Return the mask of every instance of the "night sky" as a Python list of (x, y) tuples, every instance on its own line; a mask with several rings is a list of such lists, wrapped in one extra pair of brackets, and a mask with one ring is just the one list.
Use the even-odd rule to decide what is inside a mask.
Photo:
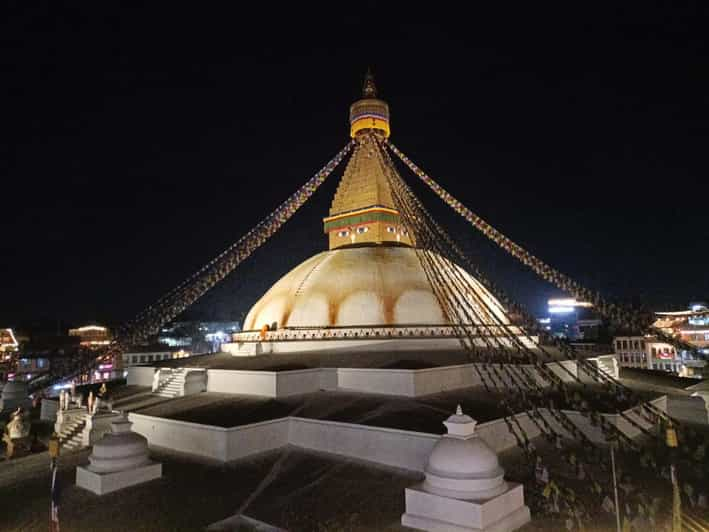
[[(56, 2), (9, 2), (0, 14), (3, 109), (0, 119), (1, 226), (2, 230), (0, 326), (16, 326), (41, 320), (69, 325), (97, 320), (113, 325), (131, 317), (236, 240), (317, 171), (348, 141), (347, 106), (359, 96), (364, 71), (371, 65), (382, 97), (391, 105), (393, 142), (467, 206), (550, 264), (611, 297), (641, 301), (657, 309), (683, 308), (690, 299), (709, 299), (709, 239), (707, 142), (709, 138), (709, 16), (701, 3), (677, 10), (642, 1), (629, 8), (581, 10), (574, 1), (552, 9), (537, 2), (501, 3), (460, 13), (435, 1), (417, 10), (402, 2), (396, 9), (373, 2), (333, 2), (320, 9), (306, 2), (231, 4), (227, 11), (210, 8), (211, 3), (170, 3), (147, 10), (119, 8), (114, 2), (92, 2), (71, 10)], [(321, 226), (341, 169), (279, 234), (191, 311), (190, 317), (237, 320), (279, 276), (327, 245)], [(417, 183), (415, 188), (431, 211), (507, 290), (538, 313), (557, 290), (535, 279), (478, 237)], [(417, 178), (400, 169), (411, 183)]]

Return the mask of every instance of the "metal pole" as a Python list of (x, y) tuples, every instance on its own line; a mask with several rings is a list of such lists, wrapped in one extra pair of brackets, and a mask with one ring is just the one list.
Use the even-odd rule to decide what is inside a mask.
[(682, 522), (681, 499), (678, 479), (675, 462), (675, 450), (678, 446), (678, 441), (677, 434), (673, 426), (671, 420), (666, 430), (666, 442), (669, 449), (670, 461), (670, 466), (671, 480), (673, 488), (673, 502), (672, 525), (672, 532), (681, 532), (682, 528)]
[(621, 528), (620, 511), (618, 493), (616, 473), (614, 451), (614, 443), (611, 441), (610, 446), (611, 462), (614, 493), (615, 503), (615, 512), (616, 516), (617, 532), (621, 532)]
[(58, 516), (55, 509), (56, 495), (56, 486), (57, 460), (60, 453), (60, 441), (58, 436), (55, 431), (50, 438), (48, 448), (50, 459), (50, 510), (49, 531), (54, 532), (58, 530)]

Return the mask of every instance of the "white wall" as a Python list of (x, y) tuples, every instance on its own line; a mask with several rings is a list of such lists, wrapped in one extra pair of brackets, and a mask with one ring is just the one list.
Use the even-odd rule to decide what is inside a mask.
[(127, 385), (152, 386), (153, 379), (153, 375), (156, 369), (151, 366), (133, 366), (127, 368)]
[(272, 397), (276, 397), (277, 389), (275, 373), (273, 372), (238, 370), (239, 371), (229, 370), (209, 369), (207, 380), (207, 391), (212, 392), (254, 395)]
[(203, 369), (187, 369), (185, 373), (182, 392), (182, 396), (186, 396), (206, 391), (207, 387), (207, 372)]
[[(293, 417), (289, 417), (230, 428), (223, 428), (130, 413), (128, 418), (134, 423), (133, 430), (147, 438), (150, 444), (221, 461), (235, 460), (290, 444), (306, 449), (340, 455), (385, 465), (418, 471), (422, 471), (433, 447), (440, 435), (346, 423)], [(517, 443), (502, 419), (478, 425), (475, 432), (497, 452), (514, 447)], [(530, 438), (538, 436), (539, 431), (526, 414), (518, 414), (517, 418)]]
[(338, 372), (337, 368), (320, 368), (320, 390), (332, 391), (336, 390), (338, 386)]
[[(506, 370), (494, 369), (487, 364), (470, 364), (458, 365), (414, 370), (367, 368), (317, 368), (302, 370), (275, 372), (247, 370), (208, 370), (207, 391), (225, 393), (278, 397), (314, 392), (322, 389), (329, 390), (339, 389), (366, 393), (415, 397), (468, 387), (482, 386), (482, 379), (494, 386), (505, 388), (518, 386), (516, 381), (512, 380)], [(548, 387), (549, 383), (533, 365), (523, 364), (514, 366), (513, 373), (518, 381), (524, 371), (540, 385)], [(571, 375), (555, 363), (548, 363), (547, 367), (565, 381), (571, 381), (576, 373), (576, 362), (563, 360), (562, 365), (570, 371)]]
[(325, 384), (334, 385), (334, 370), (315, 368), (311, 369), (278, 372), (241, 370), (207, 370), (207, 391), (224, 393), (253, 395), (271, 397), (280, 397), (315, 392), (322, 389), (323, 377), (321, 373), (325, 375)]
[[(494, 451), (498, 453), (516, 446), (517, 444), (514, 435), (510, 432), (504, 419), (497, 419), (476, 426), (476, 432)], [(519, 424), (530, 438), (534, 438), (542, 434), (538, 428), (525, 412), (514, 416)], [(511, 421), (516, 429), (517, 426), (512, 419)]]
[(413, 397), (415, 395), (414, 378), (414, 370), (359, 368), (337, 368), (337, 386), (341, 389), (368, 393), (394, 395)]
[(283, 397), (306, 393), (318, 392), (321, 388), (321, 379), (320, 375), (321, 371), (318, 367), (314, 369), (298, 370), (290, 371), (276, 372), (276, 397)]
[[(340, 389), (369, 393), (415, 397), (468, 387), (481, 386), (484, 380), (494, 386), (517, 388), (517, 383), (511, 379), (506, 370), (494, 369), (484, 364), (463, 364), (459, 365), (414, 370), (398, 369), (354, 368), (337, 368), (337, 384)], [(523, 369), (542, 386), (549, 386), (549, 381), (541, 377), (538, 371), (533, 365), (516, 365), (513, 369), (513, 374), (519, 381)], [(565, 380), (573, 380), (570, 376), (555, 364), (546, 365)], [(563, 364), (575, 371), (575, 361), (567, 362)]]
[(40, 419), (46, 421), (51, 421), (55, 423), (59, 406), (59, 401), (45, 398), (44, 397), (41, 401)]
[(283, 447), (289, 443), (289, 428), (290, 422), (289, 418), (281, 418), (277, 419), (228, 429), (226, 446), (227, 452), (227, 460), (234, 460), (262, 452)]
[(438, 435), (328, 421), (299, 418), (291, 418), (289, 437), (289, 443), (302, 448), (346, 456), (385, 465), (420, 471), (422, 470), (434, 445), (439, 439)]
[(133, 423), (132, 430), (146, 437), (151, 445), (163, 447), (199, 456), (211, 458), (223, 461), (227, 461), (227, 439), (226, 434), (228, 430), (224, 428), (161, 418), (133, 413), (129, 413), (129, 420)]
[(471, 387), (478, 386), (482, 384), (480, 377), (472, 364), (451, 366), (423, 370), (419, 370), (414, 373), (414, 392), (415, 396), (425, 395), (467, 387)]

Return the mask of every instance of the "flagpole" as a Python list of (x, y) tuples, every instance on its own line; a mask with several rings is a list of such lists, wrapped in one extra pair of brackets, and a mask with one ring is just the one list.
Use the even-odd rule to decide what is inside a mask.
[(617, 528), (617, 532), (621, 532), (620, 510), (618, 492), (615, 463), (614, 444), (612, 439), (610, 442), (610, 449), (612, 472), (613, 486), (614, 490), (615, 506), (616, 522)]
[(671, 420), (666, 430), (666, 443), (670, 451), (670, 466), (671, 480), (673, 488), (672, 532), (681, 532), (682, 527), (681, 497), (674, 458), (675, 453), (674, 449), (678, 446), (677, 434), (673, 426)]
[(55, 494), (56, 486), (57, 460), (60, 452), (60, 443), (58, 435), (54, 432), (50, 438), (48, 447), (50, 458), (50, 509), (49, 532), (59, 532), (58, 516), (55, 504), (56, 492)]

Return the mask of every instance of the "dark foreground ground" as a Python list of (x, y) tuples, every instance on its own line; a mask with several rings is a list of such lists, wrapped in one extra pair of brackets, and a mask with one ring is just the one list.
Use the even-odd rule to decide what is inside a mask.
[[(354, 531), (403, 531), (399, 520), (404, 508), (404, 489), (420, 480), (419, 474), (289, 447), (224, 465), (157, 448), (152, 449), (153, 458), (163, 463), (163, 478), (101, 497), (74, 486), (76, 465), (88, 463), (88, 449), (60, 457), (60, 514), (62, 531), (172, 531), (203, 530), (208, 525), (229, 517), (248, 501), (244, 514), (295, 532)], [(479, 389), (465, 389), (413, 399), (342, 392), (323, 392), (283, 399), (270, 399), (210, 393), (170, 400), (152, 396), (146, 388), (127, 386), (115, 390), (116, 407), (148, 414), (224, 426), (231, 426), (288, 415), (295, 415), (438, 433), (444, 431), (441, 422), (458, 403), (481, 422), (501, 416), (498, 395)], [(14, 460), (0, 460), (0, 531), (40, 531), (49, 528), (49, 459), (46, 451)], [(637, 519), (633, 500), (640, 493), (648, 500), (657, 499), (657, 528), (645, 521), (636, 521), (635, 531), (663, 530), (671, 511), (671, 483), (656, 470), (638, 467), (637, 456), (627, 455), (617, 458), (621, 477), (629, 473), (632, 477), (628, 502)], [(538, 438), (535, 442), (550, 469), (551, 477), (573, 490), (591, 514), (583, 528), (589, 532), (615, 530), (614, 516), (601, 510), (601, 498), (588, 491), (589, 480), (578, 480), (562, 453)], [(531, 468), (517, 448), (499, 456), (508, 480), (524, 482), (527, 504), (532, 508), (533, 520), (523, 531), (565, 531), (565, 518), (548, 513), (548, 502), (534, 481)], [(643, 375), (625, 374), (622, 381), (641, 390), (653, 389), (655, 393), (671, 389), (683, 394), (681, 383), (655, 375), (650, 384)], [(608, 489), (609, 472), (596, 466), (588, 471)], [(709, 521), (708, 511), (692, 508), (693, 515)], [(47, 434), (50, 429), (37, 422), (40, 433)]]
[[(378, 466), (290, 447), (244, 460), (223, 464), (199, 460), (166, 450), (152, 449), (153, 457), (163, 463), (163, 478), (101, 497), (74, 486), (75, 466), (87, 462), (88, 449), (60, 457), (60, 515), (62, 531), (182, 531), (203, 530), (207, 525), (231, 516), (249, 499), (245, 514), (295, 532), (352, 531), (404, 531), (399, 521), (404, 508), (404, 489), (420, 480), (420, 474)], [(43, 531), (48, 529), (49, 507), (49, 479), (47, 453), (0, 464), (0, 531)], [(533, 509), (533, 522), (523, 528), (524, 532), (565, 530), (564, 520), (544, 513), (544, 500), (530, 475), (530, 469), (517, 449), (502, 454), (500, 458), (509, 480), (525, 482), (527, 502)], [(538, 441), (541, 452), (551, 464), (552, 475), (576, 490), (583, 502), (595, 512), (585, 526), (586, 531), (614, 530), (613, 515), (601, 511), (599, 502), (584, 489), (584, 482), (575, 479), (569, 467), (556, 455), (556, 450)], [(643, 491), (664, 501), (657, 519), (663, 524), (669, 514), (669, 484), (652, 472), (640, 472), (636, 476)]]

